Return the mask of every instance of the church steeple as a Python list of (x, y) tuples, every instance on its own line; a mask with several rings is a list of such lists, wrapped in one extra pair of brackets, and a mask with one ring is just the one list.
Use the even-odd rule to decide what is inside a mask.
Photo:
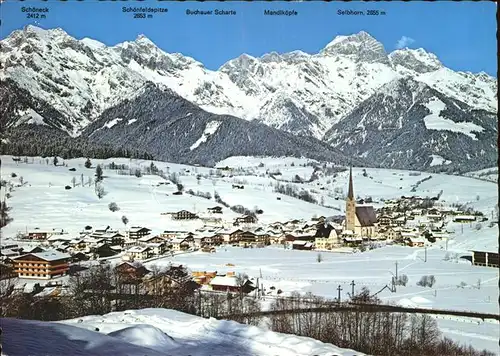
[(356, 203), (354, 197), (353, 181), (352, 172), (352, 164), (349, 171), (349, 180), (348, 193), (346, 203), (346, 213), (345, 226), (346, 230), (354, 231), (355, 227), (356, 213)]
[(348, 199), (354, 199), (353, 185), (352, 174), (352, 164), (350, 167), (349, 179), (348, 196), (347, 194)]

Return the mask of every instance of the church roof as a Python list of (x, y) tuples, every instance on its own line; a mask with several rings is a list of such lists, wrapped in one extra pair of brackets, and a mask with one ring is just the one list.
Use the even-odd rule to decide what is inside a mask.
[(362, 227), (367, 226), (373, 226), (377, 221), (375, 211), (373, 207), (374, 206), (357, 206), (356, 209), (356, 215)]

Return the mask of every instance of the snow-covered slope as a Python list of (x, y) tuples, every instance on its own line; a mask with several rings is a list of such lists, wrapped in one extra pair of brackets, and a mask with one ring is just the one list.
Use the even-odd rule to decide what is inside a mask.
[[(435, 56), (422, 50), (403, 49), (388, 54), (381, 43), (364, 31), (350, 36), (338, 36), (316, 54), (308, 54), (301, 51), (280, 54), (273, 52), (257, 58), (244, 54), (227, 62), (217, 71), (208, 70), (200, 62), (178, 53), (166, 53), (144, 36), (110, 47), (91, 39), (76, 40), (60, 29), (45, 30), (31, 25), (14, 32), (1, 42), (0, 59), (0, 79), (11, 78), (19, 88), (27, 90), (33, 98), (56, 111), (70, 123), (65, 130), (75, 136), (104, 110), (120, 101), (134, 96), (137, 90), (147, 81), (167, 86), (188, 100), (213, 113), (234, 115), (246, 119), (256, 119), (268, 125), (295, 133), (310, 135), (320, 138), (334, 124), (338, 122), (383, 85), (396, 78), (409, 75), (452, 98), (463, 101), (474, 108), (497, 112), (497, 81), (484, 73), (476, 74), (453, 71), (443, 66)], [(18, 110), (34, 109), (28, 104)], [(22, 113), (10, 113), (18, 118)]]
[(99, 356), (117, 355), (124, 356), (218, 356), (237, 355), (241, 356), (308, 355), (332, 355), (345, 356), (363, 355), (361, 353), (339, 348), (333, 345), (320, 342), (309, 338), (277, 333), (253, 326), (249, 326), (230, 321), (223, 321), (212, 319), (206, 319), (167, 309), (144, 309), (110, 313), (102, 316), (91, 316), (59, 322), (46, 322), (11, 319), (0, 319), (3, 330), (3, 355), (10, 356), (72, 355)]
[(497, 149), (496, 142), (498, 134), (496, 115), (492, 112), (476, 109), (462, 101), (454, 99), (422, 82), (418, 81), (409, 75), (390, 82), (378, 89), (376, 93), (361, 103), (340, 122), (336, 124), (325, 134), (324, 139), (335, 147), (346, 153), (366, 158), (370, 161), (375, 161), (383, 167), (389, 167), (409, 169), (430, 169), (451, 172), (465, 172), (493, 166), (497, 160)]

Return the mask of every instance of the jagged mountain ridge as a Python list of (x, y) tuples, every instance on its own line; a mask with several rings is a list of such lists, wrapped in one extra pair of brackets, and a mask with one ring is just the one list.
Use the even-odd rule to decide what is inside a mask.
[(385, 167), (422, 170), (431, 169), (453, 172), (477, 169), (495, 165), (498, 157), (496, 141), (498, 134), (496, 113), (474, 108), (460, 101), (451, 98), (421, 82), (409, 77), (394, 80), (380, 88), (373, 96), (363, 102), (340, 122), (334, 125), (325, 135), (325, 140), (346, 154), (361, 157)]
[(72, 135), (77, 135), (106, 109), (115, 105), (125, 98), (131, 98), (148, 81), (170, 88), (186, 99), (213, 113), (234, 115), (246, 119), (255, 119), (270, 126), (297, 134), (310, 135), (320, 139), (333, 124), (339, 122), (364, 100), (375, 94), (378, 88), (396, 78), (408, 75), (451, 97), (464, 102), (475, 108), (497, 112), (496, 90), (497, 84), (495, 79), (483, 73), (478, 74), (455, 72), (443, 66), (434, 55), (423, 50), (401, 49), (388, 54), (381, 43), (365, 32), (349, 36), (338, 36), (316, 55), (298, 51), (282, 54), (272, 53), (256, 58), (245, 54), (224, 64), (216, 71), (210, 71), (194, 59), (178, 54), (165, 53), (143, 35), (134, 40), (109, 47), (90, 39), (76, 40), (60, 29), (44, 30), (30, 25), (21, 30), (15, 31), (0, 43), (0, 79), (10, 78), (37, 99), (48, 103), (64, 117), (70, 126), (63, 128)]
[[(217, 162), (231, 156), (251, 155), (264, 156), (286, 156), (305, 157), (342, 164), (347, 164), (352, 160), (325, 143), (314, 138), (297, 136), (262, 124), (225, 115), (220, 115), (207, 112), (183, 98), (169, 89), (161, 89), (153, 83), (147, 83), (133, 99), (128, 99), (104, 112), (99, 119), (88, 126), (82, 134), (95, 143), (111, 143), (117, 147), (130, 147), (153, 154), (156, 159), (189, 164), (213, 165)], [(367, 164), (363, 159), (354, 159), (354, 164)]]

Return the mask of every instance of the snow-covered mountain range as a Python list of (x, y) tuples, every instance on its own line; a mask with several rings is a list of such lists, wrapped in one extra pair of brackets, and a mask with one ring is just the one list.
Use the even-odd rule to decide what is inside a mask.
[[(387, 53), (381, 43), (364, 31), (348, 36), (337, 36), (318, 53), (310, 54), (299, 51), (281, 54), (273, 52), (257, 58), (244, 54), (227, 62), (216, 71), (209, 70), (196, 60), (178, 53), (166, 53), (143, 35), (132, 41), (109, 46), (88, 38), (77, 40), (61, 29), (46, 30), (30, 25), (13, 32), (1, 42), (0, 57), (0, 78), (3, 84), (1, 90), (7, 93), (15, 92), (23, 100), (11, 101), (0, 106), (3, 126), (8, 129), (24, 123), (43, 124), (60, 129), (72, 136), (79, 136), (88, 125), (100, 118), (104, 111), (128, 99), (133, 101), (148, 81), (167, 88), (209, 112), (253, 120), (290, 133), (322, 139), (341, 149), (345, 148), (353, 133), (349, 136), (334, 134), (342, 127), (351, 127), (362, 107), (380, 105), (374, 98), (382, 96), (388, 85), (398, 87), (397, 83), (410, 79), (415, 85), (408, 87), (412, 96), (419, 95), (412, 90), (422, 85), (448, 100), (459, 103), (461, 120), (473, 121), (482, 120), (472, 116), (479, 114), (486, 117), (486, 126), (479, 129), (491, 141), (491, 126), (496, 126), (497, 98), (497, 80), (485, 73), (457, 72), (445, 67), (435, 55), (422, 49), (402, 49)], [(458, 124), (455, 131), (461, 138), (470, 136), (466, 127)], [(470, 146), (469, 156), (478, 156), (483, 147)], [(372, 148), (365, 145), (364, 149), (348, 150), (350, 154), (361, 154)], [(400, 166), (392, 160), (383, 157), (381, 162)], [(432, 113), (421, 109), (419, 120)], [(357, 134), (374, 136), (370, 131), (360, 132), (358, 125)], [(443, 155), (443, 162), (452, 161), (456, 158)], [(387, 119), (379, 113), (380, 124)], [(433, 130), (449, 130), (446, 125)]]
[(3, 78), (9, 77), (36, 97), (51, 103), (54, 108), (67, 116), (73, 125), (71, 133), (76, 134), (105, 109), (132, 95), (147, 81), (166, 85), (182, 96), (210, 112), (233, 115), (247, 119), (257, 119), (268, 125), (296, 133), (308, 133), (320, 139), (325, 132), (383, 85), (396, 78), (408, 75), (453, 98), (477, 108), (493, 111), (497, 111), (496, 80), (484, 73), (477, 74), (456, 72), (443, 66), (436, 56), (421, 49), (401, 49), (388, 54), (381, 43), (363, 31), (350, 36), (338, 36), (317, 54), (309, 54), (299, 51), (284, 54), (272, 53), (256, 58), (245, 54), (222, 65), (218, 71), (207, 70), (200, 62), (178, 53), (166, 53), (141, 34), (136, 40), (108, 47), (101, 43), (87, 38), (77, 40), (61, 29), (46, 30), (31, 25), (16, 31), (1, 42), (0, 63)]

